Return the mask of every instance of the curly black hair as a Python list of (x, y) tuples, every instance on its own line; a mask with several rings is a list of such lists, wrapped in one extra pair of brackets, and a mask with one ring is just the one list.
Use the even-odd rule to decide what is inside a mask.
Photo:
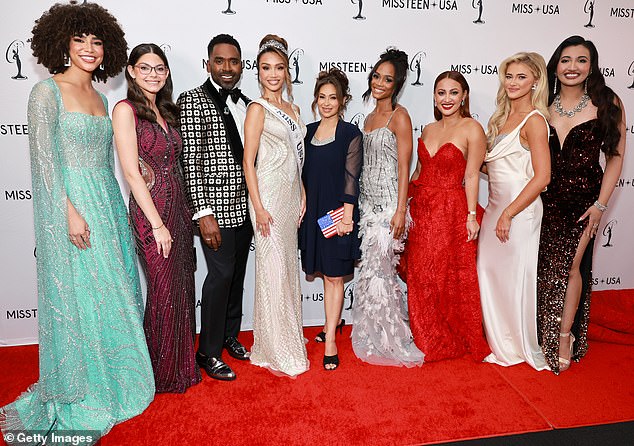
[(394, 67), (395, 75), (395, 87), (391, 99), (392, 109), (396, 106), (398, 96), (405, 82), (409, 65), (408, 61), (408, 57), (406, 53), (393, 47), (388, 47), (385, 52), (381, 54), (379, 59), (373, 67), (368, 76), (368, 88), (362, 96), (363, 100), (367, 101), (371, 95), (371, 87), (372, 79), (378, 68), (382, 63), (389, 62)]
[[(580, 36), (570, 36), (557, 47), (547, 65), (547, 69), (549, 85), (554, 86), (558, 64), (564, 49), (570, 46), (583, 46), (589, 51), (591, 69), (587, 81), (587, 90), (592, 102), (597, 108), (597, 113), (599, 132), (603, 141), (601, 149), (608, 156), (620, 156), (617, 147), (621, 137), (620, 126), (622, 119), (622, 103), (613, 90), (606, 85), (604, 76), (600, 69), (598, 51), (593, 42)], [(556, 93), (550, 88), (548, 104), (552, 104)]]
[[(156, 94), (156, 105), (163, 119), (168, 122), (171, 126), (175, 127), (179, 125), (179, 107), (173, 102), (172, 97), (173, 85), (171, 75), (171, 71), (168, 71), (165, 84), (161, 90)], [(127, 69), (125, 75), (128, 87), (127, 94), (127, 98), (134, 106), (137, 111), (138, 118), (147, 120), (151, 122), (157, 122), (157, 117), (154, 111), (150, 107), (150, 103), (139, 86), (138, 86)], [(151, 43), (138, 44), (131, 52), (128, 61), (129, 66), (134, 67), (142, 56), (149, 53), (156, 54), (162, 61), (165, 66), (169, 68), (169, 64), (165, 54), (161, 48), (155, 44)]]
[(32, 31), (31, 49), (38, 62), (47, 68), (51, 74), (62, 73), (66, 71), (68, 67), (64, 66), (64, 57), (68, 54), (70, 41), (73, 36), (94, 35), (103, 41), (104, 51), (103, 70), (99, 68), (93, 72), (93, 79), (105, 82), (108, 78), (118, 75), (126, 65), (127, 59), (127, 43), (124, 37), (124, 33), (116, 19), (105, 8), (93, 3), (78, 4), (74, 0), (68, 4), (56, 3), (36, 21)]
[(327, 84), (333, 85), (336, 91), (336, 95), (339, 102), (339, 109), (338, 114), (342, 117), (346, 109), (347, 105), (352, 98), (349, 89), (349, 82), (345, 73), (337, 68), (332, 68), (329, 70), (320, 72), (317, 77), (314, 89), (314, 99), (311, 105), (312, 112), (315, 116), (318, 98), (321, 87)]

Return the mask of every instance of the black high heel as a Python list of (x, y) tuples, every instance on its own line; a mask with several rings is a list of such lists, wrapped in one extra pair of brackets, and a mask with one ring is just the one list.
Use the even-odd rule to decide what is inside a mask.
[[(327, 356), (329, 355), (324, 355), (323, 362), (324, 369), (328, 371), (336, 370), (338, 368), (339, 364), (339, 359), (338, 354), (334, 354), (336, 355)], [(329, 365), (334, 365), (334, 367), (330, 368), (326, 367)]]
[[(317, 334), (315, 338), (315, 342), (322, 343), (326, 342), (326, 334), (323, 330)], [(339, 334), (342, 334), (343, 327), (346, 325), (345, 319), (341, 319), (340, 323), (337, 325), (335, 331), (338, 329), (339, 330)]]

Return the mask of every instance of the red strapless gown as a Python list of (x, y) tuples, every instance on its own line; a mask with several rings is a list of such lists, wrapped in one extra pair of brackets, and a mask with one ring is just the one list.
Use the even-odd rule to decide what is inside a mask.
[[(484, 336), (476, 263), (477, 242), (467, 242), (466, 220), (468, 209), (463, 183), (466, 161), (461, 151), (451, 143), (444, 143), (432, 158), (420, 138), (417, 154), (422, 167), (419, 178), (410, 184), (410, 210), (413, 221), (405, 248), (410, 324), (415, 343), (424, 354), (427, 362), (470, 355), (475, 361), (482, 361), (490, 352)], [(482, 210), (478, 205), (478, 221), (481, 221)]]

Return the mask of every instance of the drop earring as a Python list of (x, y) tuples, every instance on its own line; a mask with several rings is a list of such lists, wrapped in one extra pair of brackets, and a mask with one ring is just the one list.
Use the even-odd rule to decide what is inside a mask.
[(64, 61), (63, 65), (66, 67), (70, 67), (72, 65), (71, 60), (69, 55), (65, 54), (63, 56), (63, 61)]
[(587, 91), (588, 77), (587, 77), (584, 82), (584, 95), (587, 95)]
[(464, 106), (465, 103), (464, 98), (461, 102), (461, 106)]
[(103, 71), (105, 70), (103, 61), (99, 66), (99, 69)]
[(535, 91), (537, 87), (537, 84), (532, 84), (534, 85), (530, 88), (534, 91)]
[(558, 78), (555, 76), (554, 80), (553, 95), (556, 95), (557, 91), (557, 84)]

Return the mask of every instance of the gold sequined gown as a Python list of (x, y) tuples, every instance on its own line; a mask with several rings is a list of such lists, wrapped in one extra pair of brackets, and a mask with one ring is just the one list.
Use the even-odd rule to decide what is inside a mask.
[[(269, 212), (273, 220), (269, 236), (263, 237), (257, 229), (255, 211), (249, 198), (249, 211), (254, 230), (255, 252), (255, 289), (253, 323), (254, 342), (250, 359), (252, 364), (268, 368), (274, 372), (294, 376), (305, 372), (309, 367), (303, 334), (302, 299), (299, 277), (298, 236), (298, 224), (301, 208), (301, 179), (294, 151), (286, 126), (265, 107), (264, 126), (257, 155), (256, 170), (259, 192), (263, 207)], [(298, 121), (303, 138), (306, 132), (306, 127), (298, 116), (292, 116)]]
[[(599, 135), (597, 119), (593, 119), (572, 127), (562, 145), (554, 129), (550, 141), (552, 163), (551, 182), (546, 192), (542, 194), (544, 209), (539, 255), (537, 291), (538, 301), (538, 336), (545, 357), (552, 371), (559, 373), (559, 340), (560, 326), (568, 280), (568, 274), (578, 245), (588, 219), (578, 222), (579, 217), (598, 199), (600, 191), (603, 174), (599, 161), (600, 149), (602, 141)], [(594, 243), (593, 239), (589, 242), (581, 262), (582, 288), (581, 297), (572, 328), (572, 333), (575, 337), (573, 360), (578, 360), (586, 354), (588, 346), (587, 338), (592, 282), (592, 258)]]
[(489, 179), (489, 196), (480, 231), (477, 264), (484, 324), (487, 340), (492, 352), (485, 361), (507, 366), (525, 362), (537, 370), (544, 370), (548, 368), (537, 340), (536, 311), (537, 262), (543, 206), (539, 196), (513, 218), (508, 242), (503, 243), (496, 237), (495, 228), (501, 213), (519, 194), (534, 175), (530, 149), (521, 145), (520, 131), (530, 116), (539, 112), (533, 111), (513, 130), (508, 135), (500, 135), (485, 158)]
[[(15, 401), (0, 410), (0, 427), (4, 430), (54, 431), (69, 430), (91, 431), (95, 441), (115, 424), (140, 414), (153, 399), (155, 388), (151, 365), (142, 325), (143, 307), (133, 240), (123, 199), (113, 171), (112, 127), (110, 118), (66, 111), (57, 85), (52, 78), (36, 84), (31, 93), (28, 106), (29, 140), (31, 159), (35, 232), (37, 249), (39, 356), (39, 380)], [(71, 244), (68, 237), (67, 197), (90, 226), (91, 248), (80, 250)]]

